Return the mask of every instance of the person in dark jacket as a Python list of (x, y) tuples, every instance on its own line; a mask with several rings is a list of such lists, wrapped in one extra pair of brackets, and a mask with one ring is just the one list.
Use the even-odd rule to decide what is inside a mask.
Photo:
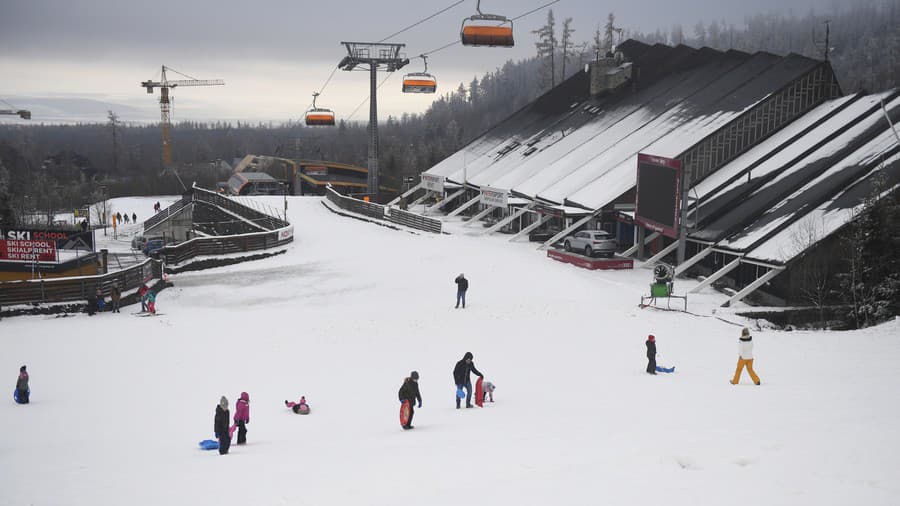
[(16, 398), (18, 403), (22, 404), (26, 404), (30, 402), (29, 395), (30, 397), (29, 382), (29, 375), (24, 364), (20, 369), (20, 371), (16, 385)]
[(136, 213), (132, 213), (132, 223), (135, 224), (137, 223), (137, 218)]
[(120, 311), (121, 291), (117, 284), (114, 284), (111, 288), (110, 294), (111, 296), (111, 311), (115, 313), (119, 313)]
[(468, 287), (468, 280), (465, 278), (463, 273), (462, 273), (454, 279), (457, 286), (457, 297), (456, 308), (459, 308), (461, 301), (463, 309), (465, 308), (466, 300), (465, 298)]
[(649, 335), (645, 344), (647, 349), (647, 353), (648, 363), (646, 371), (647, 373), (655, 375), (656, 373), (656, 357), (657, 353), (656, 350), (655, 335)]
[(400, 402), (408, 401), (410, 409), (409, 418), (406, 425), (402, 426), (404, 430), (413, 429), (412, 422), (414, 411), (415, 402), (418, 401), (418, 407), (422, 408), (422, 400), (418, 384), (419, 374), (417, 371), (412, 371), (408, 377), (404, 379), (404, 382), (399, 390), (398, 395)]
[(219, 451), (220, 455), (228, 454), (231, 442), (230, 429), (229, 424), (231, 419), (228, 407), (228, 401), (226, 397), (222, 396), (219, 403), (216, 407), (214, 425), (214, 431), (219, 443)]
[[(479, 377), (483, 378), (483, 374), (478, 371), (473, 362), (473, 354), (470, 352), (466, 352), (462, 360), (456, 363), (453, 373), (454, 380), (458, 390), (461, 388), (466, 388), (466, 408), (473, 408), (471, 401), (472, 393), (472, 385), (470, 375), (473, 371)], [(456, 395), (456, 408), (460, 409), (460, 397)]]

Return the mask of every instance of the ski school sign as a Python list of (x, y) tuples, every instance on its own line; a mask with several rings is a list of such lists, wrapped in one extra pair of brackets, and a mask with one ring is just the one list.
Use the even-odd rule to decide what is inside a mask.
[(50, 241), (54, 243), (56, 249), (82, 249), (93, 250), (93, 235), (92, 231), (82, 232), (80, 229), (76, 230), (43, 230), (37, 229), (24, 228), (20, 229), (0, 229), (0, 240), (23, 241)]
[(42, 262), (57, 262), (57, 255), (56, 242), (52, 240), (14, 240), (0, 239), (0, 260), (9, 261), (31, 262), (35, 261)]

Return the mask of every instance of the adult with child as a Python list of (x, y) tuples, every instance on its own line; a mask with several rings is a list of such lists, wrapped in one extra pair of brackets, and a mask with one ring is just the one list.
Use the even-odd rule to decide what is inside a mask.
[(730, 383), (734, 385), (738, 384), (742, 375), (743, 369), (746, 367), (751, 378), (756, 385), (761, 385), (760, 379), (755, 372), (753, 368), (753, 362), (754, 362), (752, 337), (749, 329), (745, 327), (742, 330), (741, 336), (739, 339), (739, 358), (734, 376)]
[[(471, 373), (475, 373), (478, 377), (483, 378), (483, 374), (475, 367), (473, 360), (473, 354), (470, 352), (466, 352), (461, 360), (456, 363), (453, 372), (454, 381), (458, 391), (464, 387), (466, 391), (466, 408), (473, 408), (471, 401), (472, 393)], [(456, 397), (456, 408), (459, 409), (461, 400), (459, 394)]]

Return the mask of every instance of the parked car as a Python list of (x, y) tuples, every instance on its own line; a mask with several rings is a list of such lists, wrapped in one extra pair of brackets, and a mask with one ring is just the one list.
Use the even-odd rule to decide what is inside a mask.
[(174, 238), (170, 236), (145, 236), (137, 235), (132, 238), (131, 245), (131, 249), (139, 251), (143, 251), (149, 241), (154, 240), (163, 240), (167, 244), (171, 244), (175, 242)]
[(163, 238), (154, 238), (146, 241), (142, 250), (143, 254), (147, 256), (151, 256), (154, 252), (164, 247), (167, 244)]
[(566, 251), (582, 253), (586, 256), (591, 257), (597, 254), (611, 257), (615, 254), (617, 247), (617, 242), (609, 232), (592, 230), (578, 232), (575, 234), (568, 236), (564, 239), (564, 248)]

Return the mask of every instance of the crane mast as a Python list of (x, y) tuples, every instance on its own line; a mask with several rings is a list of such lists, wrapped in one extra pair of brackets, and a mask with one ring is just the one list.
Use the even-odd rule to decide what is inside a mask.
[(152, 94), (155, 87), (160, 89), (161, 126), (162, 140), (162, 159), (164, 168), (169, 169), (172, 164), (171, 137), (171, 102), (169, 90), (176, 87), (210, 86), (225, 85), (224, 81), (220, 79), (206, 80), (195, 79), (193, 78), (181, 80), (168, 80), (166, 73), (167, 69), (180, 74), (181, 73), (163, 65), (162, 68), (160, 81), (154, 81), (150, 80), (142, 82), (141, 86), (145, 88), (148, 94)]

